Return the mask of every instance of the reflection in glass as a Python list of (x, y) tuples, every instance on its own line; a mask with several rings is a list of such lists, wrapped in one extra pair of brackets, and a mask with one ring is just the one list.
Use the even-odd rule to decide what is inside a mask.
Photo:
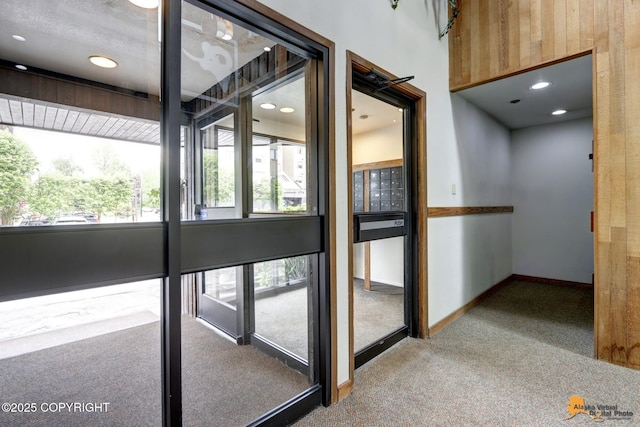
[(255, 333), (301, 358), (308, 361), (309, 355), (309, 333), (308, 329), (309, 321), (308, 302), (311, 285), (310, 281), (311, 275), (309, 256), (301, 256), (253, 264), (253, 271), (255, 306)]
[(203, 202), (206, 207), (233, 207), (235, 204), (235, 191), (234, 138), (234, 133), (233, 129), (222, 127), (216, 125), (203, 129)]
[(254, 134), (253, 141), (253, 209), (255, 213), (274, 212), (306, 212), (307, 208), (306, 146), (301, 143), (286, 141), (273, 137), (258, 136)]
[(236, 294), (237, 272), (237, 267), (230, 267), (207, 271), (204, 274), (204, 293), (234, 308), (236, 307)]
[[(397, 237), (354, 244), (354, 348), (356, 352), (373, 343), (388, 334), (404, 326), (404, 237)], [(366, 272), (365, 255), (368, 250), (370, 258), (369, 273)], [(364, 285), (367, 278), (370, 282), (369, 289)]]

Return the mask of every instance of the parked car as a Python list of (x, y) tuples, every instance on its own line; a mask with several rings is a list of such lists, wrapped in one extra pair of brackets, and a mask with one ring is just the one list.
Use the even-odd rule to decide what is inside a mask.
[(51, 225), (51, 221), (49, 218), (43, 217), (39, 217), (41, 218), (30, 218), (24, 219), (20, 222), (19, 226), (38, 226)]
[(84, 224), (88, 224), (89, 222), (85, 217), (77, 215), (73, 215), (75, 216), (62, 216), (55, 219), (52, 224), (55, 225), (63, 225)]
[(97, 214), (88, 212), (81, 212), (77, 213), (74, 213), (74, 216), (81, 216), (88, 220), (87, 221), (91, 223), (95, 223), (99, 222), (99, 219)]

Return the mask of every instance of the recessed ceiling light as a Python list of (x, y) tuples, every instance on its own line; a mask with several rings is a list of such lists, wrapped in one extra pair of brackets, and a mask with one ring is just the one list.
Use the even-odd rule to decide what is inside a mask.
[(26, 41), (26, 38), (20, 35), (12, 35), (12, 38), (17, 41), (24, 42)]
[(90, 62), (95, 65), (99, 67), (106, 68), (114, 68), (118, 65), (116, 61), (112, 59), (107, 57), (94, 55), (89, 57)]
[(131, 3), (139, 7), (147, 9), (153, 9), (158, 7), (159, 5), (159, 0), (129, 0)]
[(553, 111), (551, 114), (555, 116), (559, 115), (563, 115), (563, 114), (567, 113), (567, 110), (561, 109), (560, 109)]
[(282, 107), (281, 109), (280, 107), (280, 112), (285, 113), (292, 113), (296, 110), (294, 108), (288, 107)]
[(403, 112), (403, 109), (402, 108), (398, 108), (399, 113), (400, 112)]
[(528, 89), (533, 90), (539, 90), (547, 87), (550, 86), (550, 83), (545, 81), (541, 81), (541, 82), (536, 83), (529, 87), (531, 88)]
[(267, 46), (263, 48), (264, 51), (269, 52), (271, 51), (271, 47)]
[(16, 64), (15, 67), (16, 68), (23, 71), (27, 70), (27, 67), (23, 65), (19, 64)]
[(276, 108), (276, 105), (271, 103), (264, 103), (260, 104), (260, 107), (267, 110), (271, 110)]

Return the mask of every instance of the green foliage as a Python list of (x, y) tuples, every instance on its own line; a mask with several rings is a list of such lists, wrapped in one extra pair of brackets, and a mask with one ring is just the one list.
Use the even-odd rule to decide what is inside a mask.
[(160, 187), (155, 187), (157, 188), (152, 188), (147, 190), (143, 199), (143, 206), (147, 207), (158, 208), (160, 207)]
[(282, 188), (277, 179), (273, 178), (264, 178), (253, 185), (253, 195), (254, 211), (261, 212), (279, 212), (284, 205)]
[(218, 150), (205, 150), (203, 154), (204, 194), (204, 201), (207, 206), (214, 207), (231, 207), (235, 205), (235, 180), (233, 170), (229, 168), (226, 168), (219, 164)]
[(94, 212), (100, 217), (107, 212), (117, 215), (127, 215), (131, 208), (131, 201), (133, 194), (133, 190), (129, 180), (116, 178), (107, 179), (103, 178), (83, 179), (54, 175), (47, 175), (39, 178), (32, 189), (29, 199), (29, 204), (32, 212), (36, 212), (49, 217), (54, 217), (75, 212)]
[(90, 211), (95, 212), (100, 217), (106, 212), (110, 212), (117, 216), (124, 216), (129, 214), (131, 209), (131, 203), (133, 195), (133, 189), (130, 180), (120, 178), (112, 179), (99, 178), (93, 179), (88, 182), (91, 193)]
[(0, 131), (0, 224), (12, 224), (14, 217), (20, 214), (25, 202), (29, 188), (31, 175), (35, 172), (38, 162), (28, 146), (7, 131)]
[(106, 143), (97, 146), (92, 155), (93, 161), (101, 176), (121, 178), (131, 178), (131, 172), (129, 168), (120, 158), (118, 154), (112, 146)]
[(70, 158), (60, 158), (53, 161), (52, 164), (55, 172), (63, 176), (70, 177), (83, 172), (83, 169), (78, 165)]

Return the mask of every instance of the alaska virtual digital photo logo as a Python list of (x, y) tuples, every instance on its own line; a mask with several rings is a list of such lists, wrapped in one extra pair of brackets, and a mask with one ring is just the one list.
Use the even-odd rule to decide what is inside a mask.
[(571, 396), (567, 404), (567, 411), (569, 415), (565, 420), (571, 419), (580, 414), (583, 414), (589, 417), (596, 422), (602, 422), (606, 420), (631, 420), (634, 415), (632, 411), (620, 409), (618, 404), (587, 404), (583, 397), (573, 395), (575, 396)]

